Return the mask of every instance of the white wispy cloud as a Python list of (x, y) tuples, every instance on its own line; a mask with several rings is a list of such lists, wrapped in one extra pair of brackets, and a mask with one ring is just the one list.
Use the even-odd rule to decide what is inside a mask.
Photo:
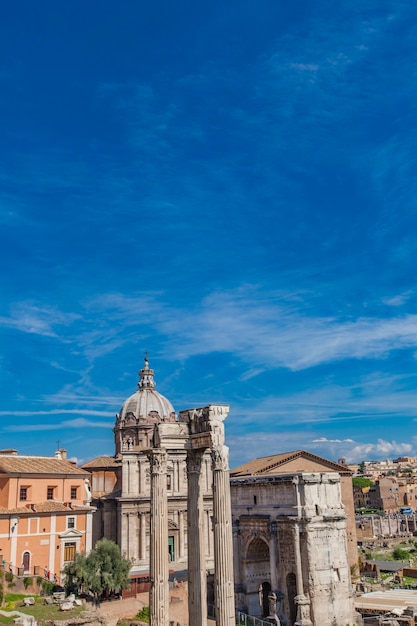
[(10, 415), (17, 416), (29, 416), (46, 415), (69, 414), (78, 414), (96, 416), (109, 416), (109, 411), (102, 411), (87, 409), (64, 409), (42, 410), (35, 410), (31, 411), (21, 410), (4, 411), (0, 411), (0, 416), (6, 416)]
[(2, 427), (2, 432), (28, 432), (45, 431), (67, 429), (103, 428), (108, 429), (112, 429), (113, 423), (109, 421), (102, 422), (89, 420), (82, 418), (77, 418), (72, 420), (43, 424), (15, 424)]
[(212, 352), (233, 352), (245, 360), (252, 359), (270, 366), (283, 366), (293, 370), (305, 369), (321, 363), (345, 359), (380, 358), (394, 350), (417, 347), (417, 315), (409, 315), (389, 319), (363, 317), (355, 320), (340, 320), (333, 318), (306, 316), (292, 305), (277, 305), (255, 292), (251, 295), (237, 292), (213, 294), (202, 302), (200, 307), (192, 312), (183, 310), (180, 315), (161, 315), (155, 321), (157, 326), (168, 338), (170, 353), (179, 358)]
[(357, 462), (366, 459), (371, 459), (390, 458), (404, 454), (411, 454), (413, 451), (413, 445), (409, 443), (403, 443), (395, 441), (387, 441), (383, 439), (379, 439), (374, 443), (365, 443), (356, 445), (350, 449), (347, 458), (348, 462)]
[(304, 298), (294, 298), (289, 294), (264, 294), (255, 288), (246, 286), (236, 290), (215, 292), (189, 308), (179, 308), (167, 303), (159, 294), (150, 293), (145, 296), (129, 297), (116, 293), (102, 296), (88, 303), (88, 317), (80, 307), (76, 312), (66, 313), (47, 307), (22, 304), (12, 316), (0, 318), (0, 323), (18, 330), (56, 338), (65, 326), (65, 341), (72, 341), (90, 362), (118, 349), (136, 337), (146, 338), (156, 332), (163, 337), (167, 359), (182, 361), (193, 356), (219, 352), (233, 354), (246, 362), (270, 368), (284, 367), (295, 371), (313, 367), (320, 364), (350, 359), (384, 359), (390, 352), (417, 348), (417, 315), (411, 314), (387, 317), (367, 317), (349, 318), (325, 317), (315, 314), (310, 305), (304, 311)]
[(11, 308), (10, 316), (0, 316), (0, 326), (17, 330), (26, 333), (34, 334), (42, 336), (58, 338), (59, 335), (56, 329), (61, 326), (69, 326), (81, 317), (76, 313), (65, 313), (54, 307), (28, 302), (20, 302)]
[(406, 292), (387, 297), (382, 298), (382, 302), (388, 306), (397, 307), (401, 306), (408, 302), (414, 294), (412, 290), (407, 290)]
[(230, 436), (227, 441), (230, 448), (230, 466), (234, 467), (255, 458), (303, 449), (314, 453), (330, 460), (336, 461), (341, 458), (345, 458), (348, 463), (358, 463), (364, 460), (394, 458), (400, 455), (413, 453), (413, 444), (406, 442), (389, 441), (381, 438), (365, 443), (360, 443), (350, 438), (342, 439), (336, 439), (321, 437), (312, 440), (307, 432), (289, 432), (285, 430), (279, 433), (267, 432), (252, 433), (240, 436)]
[(312, 440), (312, 443), (354, 443), (354, 440), (349, 438), (347, 439), (329, 439), (325, 437), (320, 437), (320, 438)]

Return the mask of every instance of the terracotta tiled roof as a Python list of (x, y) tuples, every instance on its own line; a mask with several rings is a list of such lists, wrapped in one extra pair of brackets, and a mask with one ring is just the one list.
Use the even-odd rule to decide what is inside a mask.
[(74, 476), (77, 475), (82, 477), (89, 475), (86, 471), (77, 467), (69, 461), (50, 457), (44, 457), (9, 455), (0, 455), (0, 473), (13, 474), (25, 474), (66, 475), (70, 474)]
[(82, 465), (82, 468), (115, 468), (121, 466), (121, 460), (114, 457), (106, 456), (102, 456), (94, 459)]
[[(347, 473), (351, 474), (350, 470), (346, 466), (329, 460), (309, 452), (301, 450), (283, 453), (275, 455), (258, 458), (231, 470), (229, 474), (233, 477), (255, 475), (261, 475), (275, 472), (278, 473), (286, 473), (285, 464), (296, 459), (300, 459), (302, 464), (303, 458), (316, 462), (327, 467), (329, 471), (335, 471), (343, 474)], [(291, 469), (292, 474), (295, 469)], [(299, 470), (302, 470), (301, 465)]]
[(0, 507), (0, 515), (5, 514), (19, 514), (19, 515), (31, 513), (47, 513), (64, 512), (68, 514), (77, 512), (78, 511), (88, 511), (92, 509), (92, 507), (85, 505), (72, 505), (71, 507), (62, 502), (54, 501), (44, 501), (42, 502), (33, 504), (33, 509), (31, 505), (24, 506), (11, 509), (7, 509), (3, 507)]
[(19, 507), (11, 509), (3, 508), (5, 507), (0, 507), (0, 515), (7, 514), (22, 514), (27, 513), (29, 512), (28, 508), (23, 506), (24, 507)]

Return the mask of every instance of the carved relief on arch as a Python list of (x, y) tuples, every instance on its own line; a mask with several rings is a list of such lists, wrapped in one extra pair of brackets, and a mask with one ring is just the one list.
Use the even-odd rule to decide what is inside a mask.
[(256, 561), (269, 561), (270, 555), (269, 547), (267, 539), (259, 533), (252, 536), (246, 539), (244, 549), (245, 559), (247, 562)]

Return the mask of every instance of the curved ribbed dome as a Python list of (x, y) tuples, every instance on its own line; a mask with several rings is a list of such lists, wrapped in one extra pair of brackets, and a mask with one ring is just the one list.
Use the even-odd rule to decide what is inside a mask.
[(140, 379), (138, 385), (138, 390), (125, 401), (121, 408), (118, 420), (125, 421), (129, 414), (133, 414), (134, 417), (142, 423), (145, 420), (153, 423), (160, 421), (172, 421), (175, 417), (175, 411), (170, 401), (161, 394), (155, 389), (154, 370), (149, 368), (148, 358), (145, 358), (144, 368), (140, 370), (139, 375)]

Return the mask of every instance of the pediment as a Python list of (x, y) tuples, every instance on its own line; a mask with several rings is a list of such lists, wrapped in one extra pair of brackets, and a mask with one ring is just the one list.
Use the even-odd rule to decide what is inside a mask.
[(68, 529), (58, 536), (62, 539), (77, 539), (83, 536), (82, 532), (75, 529)]
[(351, 473), (348, 467), (324, 458), (304, 450), (296, 450), (296, 451), (258, 458), (234, 469), (232, 469), (230, 473), (232, 477), (255, 475), (265, 475), (282, 473), (309, 472), (327, 472), (331, 471), (346, 475)]
[(349, 469), (340, 464), (303, 450), (299, 450), (285, 455), (278, 455), (282, 458), (272, 459), (265, 468), (258, 472), (261, 475), (290, 471), (314, 471), (319, 472), (323, 471), (343, 472), (349, 472)]

